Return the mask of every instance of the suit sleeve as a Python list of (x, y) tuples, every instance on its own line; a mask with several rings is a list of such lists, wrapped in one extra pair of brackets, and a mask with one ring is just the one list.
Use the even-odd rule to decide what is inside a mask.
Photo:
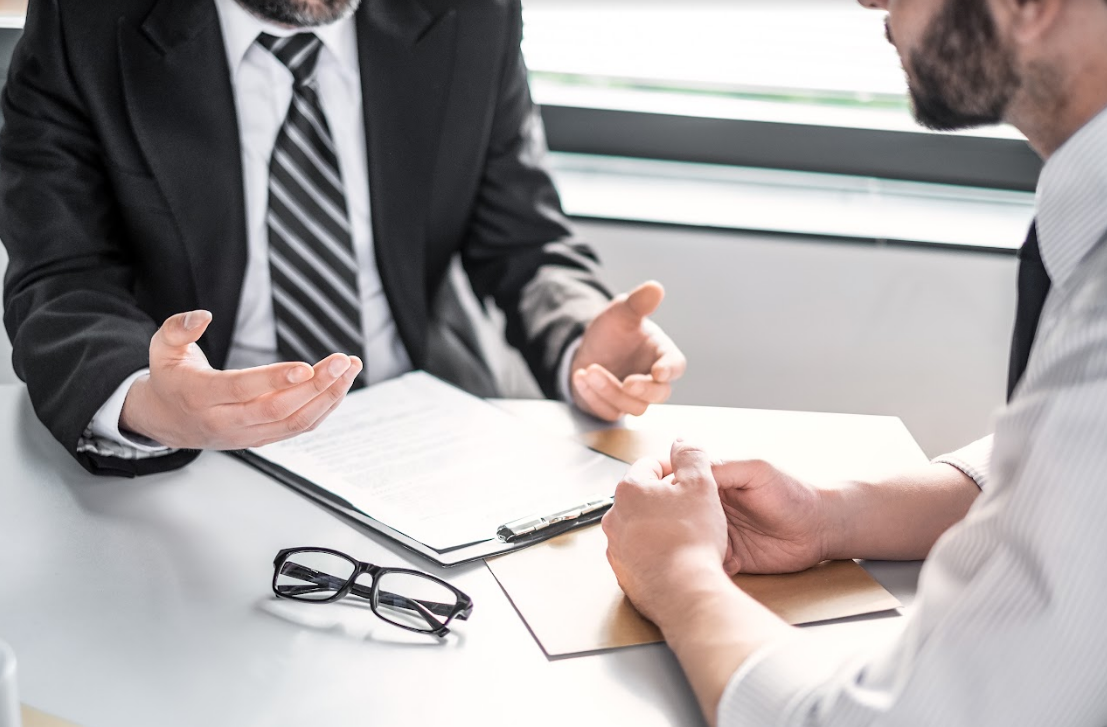
[(470, 230), (462, 258), (476, 293), (481, 297), (491, 296), (505, 313), (507, 340), (521, 351), (547, 397), (558, 397), (557, 372), (564, 352), (582, 333), (588, 322), (605, 306), (612, 296), (598, 278), (598, 261), (592, 250), (574, 237), (545, 163), (547, 149), (542, 119), (531, 97), (520, 45), (522, 34), (521, 7), (514, 1), (510, 11), (504, 62), (486, 162)]
[(4, 324), (12, 342), (14, 370), (26, 383), (36, 413), (62, 445), (90, 472), (130, 476), (176, 468), (191, 460), (197, 453), (184, 451), (153, 459), (126, 459), (95, 448), (79, 447), (96, 412), (129, 375), (148, 366), (148, 345), (157, 324), (136, 305), (131, 250), (125, 234), (96, 133), (72, 74), (58, 0), (31, 0), (23, 35), (14, 53), (2, 101), (5, 124), (0, 136), (0, 237), (8, 250), (9, 264), (4, 283)]

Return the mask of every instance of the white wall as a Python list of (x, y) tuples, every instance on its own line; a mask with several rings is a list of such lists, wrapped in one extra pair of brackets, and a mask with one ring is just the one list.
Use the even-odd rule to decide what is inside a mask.
[(895, 415), (901, 417), (926, 452), (932, 456), (987, 434), (992, 413), (1004, 398), (1009, 338), (1014, 318), (1016, 262), (1013, 256), (926, 248), (914, 248), (609, 223), (585, 223), (579, 229), (600, 252), (611, 284), (622, 290), (654, 277), (666, 285), (668, 296), (656, 318), (689, 355), (690, 369), (674, 394), (673, 403)]

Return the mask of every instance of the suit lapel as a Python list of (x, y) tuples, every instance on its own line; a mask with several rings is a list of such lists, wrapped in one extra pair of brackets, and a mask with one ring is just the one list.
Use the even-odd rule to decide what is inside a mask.
[(416, 367), (424, 365), (428, 324), (428, 294), (426, 282), (426, 224), (445, 101), (455, 53), (456, 23), (453, 9), (436, 18), (413, 0), (365, 0), (356, 17), (366, 132), (375, 253), (385, 292), (401, 337)]
[(246, 222), (239, 133), (234, 98), (217, 11), (212, 0), (161, 1), (140, 28), (122, 25), (119, 32), (119, 49), (125, 98), (137, 139), (168, 202), (185, 245), (198, 304), (213, 310), (214, 320), (202, 343), (215, 366), (221, 365), (229, 349), (246, 265)]

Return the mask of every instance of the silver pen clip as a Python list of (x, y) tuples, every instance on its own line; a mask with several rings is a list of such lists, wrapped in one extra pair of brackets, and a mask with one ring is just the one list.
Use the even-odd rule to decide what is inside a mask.
[(591, 516), (590, 520), (613, 505), (614, 501), (612, 497), (594, 499), (581, 505), (547, 515), (534, 515), (522, 518), (503, 525), (498, 529), (497, 534), (500, 539), (506, 542), (512, 542), (518, 539), (546, 529), (558, 524)]

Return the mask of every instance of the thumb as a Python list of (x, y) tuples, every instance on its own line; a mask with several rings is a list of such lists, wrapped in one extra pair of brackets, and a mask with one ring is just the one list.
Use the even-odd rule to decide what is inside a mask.
[(749, 460), (736, 460), (734, 461), (717, 462), (712, 465), (712, 471), (718, 486), (720, 490), (739, 490), (751, 488), (758, 479), (764, 477), (766, 470), (771, 467), (763, 461)]
[(711, 461), (706, 452), (700, 448), (686, 443), (679, 439), (672, 444), (671, 459), (675, 482), (686, 487), (709, 488), (713, 491), (717, 489), (712, 471)]
[(184, 313), (177, 314), (167, 319), (155, 334), (152, 344), (174, 349), (184, 348), (198, 340), (206, 330), (212, 319), (212, 314), (205, 310), (195, 310)]
[(626, 296), (625, 303), (632, 313), (641, 319), (653, 314), (660, 305), (664, 297), (664, 288), (657, 281), (647, 281), (636, 288)]

